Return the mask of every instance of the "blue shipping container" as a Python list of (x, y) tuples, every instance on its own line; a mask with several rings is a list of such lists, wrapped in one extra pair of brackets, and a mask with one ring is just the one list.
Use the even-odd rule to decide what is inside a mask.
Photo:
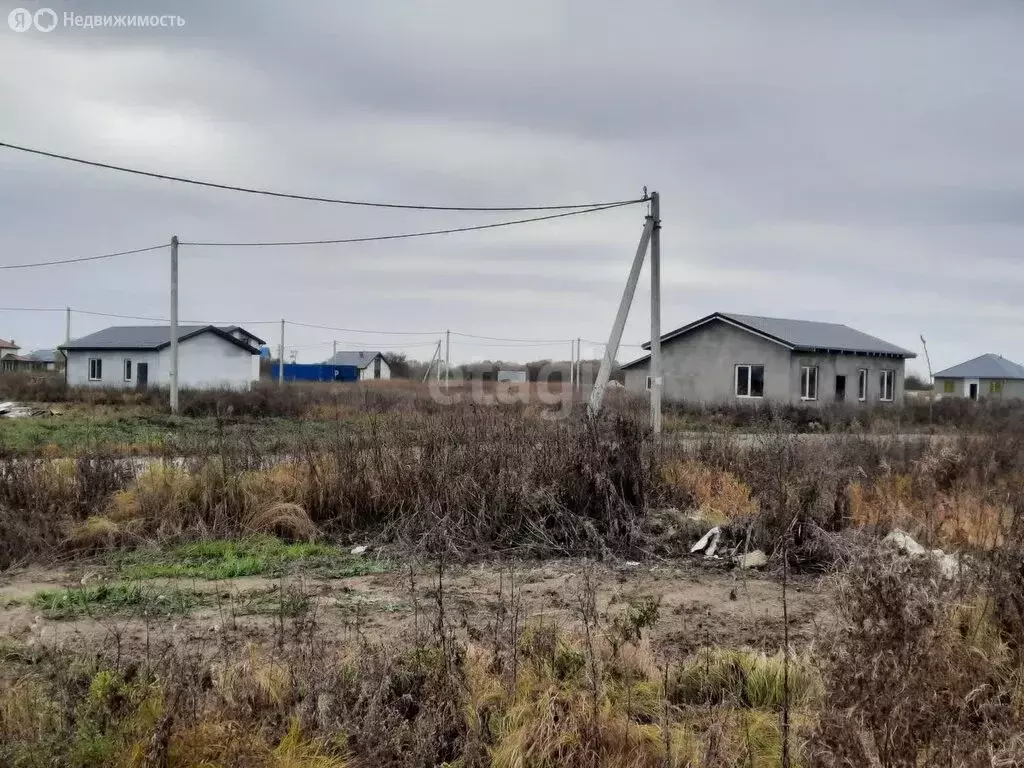
[[(352, 382), (359, 380), (359, 369), (355, 366), (341, 366), (322, 364), (301, 364), (293, 363), (284, 365), (284, 381), (327, 382), (335, 381), (344, 382)], [(271, 375), (275, 381), (279, 375), (279, 363), (273, 363), (271, 367)]]

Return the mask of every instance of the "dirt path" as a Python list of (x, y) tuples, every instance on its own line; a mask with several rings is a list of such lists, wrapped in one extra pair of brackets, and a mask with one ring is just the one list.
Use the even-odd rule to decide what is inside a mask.
[[(398, 570), (373, 575), (331, 580), (308, 578), (300, 571), (277, 579), (250, 577), (217, 582), (156, 580), (145, 583), (155, 590), (190, 589), (202, 595), (202, 605), (184, 615), (132, 614), (84, 616), (61, 620), (47, 618), (31, 598), (40, 590), (100, 583), (103, 577), (97, 568), (75, 567), (51, 570), (32, 568), (0, 575), (0, 635), (23, 645), (53, 647), (115, 647), (120, 650), (139, 650), (185, 644), (214, 646), (271, 643), (285, 634), (304, 632), (316, 626), (329, 641), (357, 637), (381, 643), (418, 629), (427, 631), (436, 618), (438, 603), (438, 572)], [(724, 570), (699, 564), (623, 565), (594, 564), (578, 560), (561, 560), (514, 567), (485, 564), (451, 569), (443, 576), (441, 601), (448, 621), (471, 639), (486, 640), (501, 612), (518, 609), (522, 621), (550, 621), (569, 628), (579, 623), (579, 605), (592, 588), (599, 613), (605, 621), (627, 609), (631, 601), (652, 597), (660, 602), (660, 617), (650, 636), (655, 646), (672, 658), (707, 644), (775, 651), (781, 647), (783, 635), (781, 582), (769, 575)], [(791, 580), (788, 596), (791, 641), (796, 648), (813, 641), (820, 628), (830, 620), (826, 581), (800, 576)], [(286, 613), (281, 606), (300, 599), (303, 611)]]

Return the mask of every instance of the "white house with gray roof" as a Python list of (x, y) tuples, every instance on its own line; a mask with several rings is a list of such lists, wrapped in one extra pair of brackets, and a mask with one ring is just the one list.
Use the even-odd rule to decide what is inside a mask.
[[(670, 400), (712, 403), (754, 403), (767, 401), (814, 404), (839, 402), (852, 404), (901, 403), (904, 395), (905, 360), (916, 356), (913, 352), (841, 324), (717, 312), (661, 336), (664, 397)], [(640, 392), (650, 387), (649, 354), (624, 366), (626, 388)]]
[(356, 367), (359, 373), (359, 380), (385, 380), (391, 378), (390, 366), (380, 351), (339, 351), (324, 363), (330, 365)]
[[(72, 386), (131, 388), (168, 387), (170, 382), (170, 326), (120, 326), (108, 328), (74, 340), (59, 348), (67, 355), (66, 381)], [(178, 353), (179, 387), (195, 389), (249, 389), (259, 378), (260, 345), (266, 342), (236, 326), (226, 327), (189, 325), (178, 327)]]
[(1016, 399), (1024, 398), (1024, 367), (996, 354), (988, 353), (938, 372), (934, 374), (934, 392), (939, 398), (956, 397), (964, 397), (974, 400), (987, 398)]

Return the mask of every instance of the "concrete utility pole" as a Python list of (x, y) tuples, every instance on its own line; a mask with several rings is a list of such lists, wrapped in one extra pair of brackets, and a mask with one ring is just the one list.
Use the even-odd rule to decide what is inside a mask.
[(336, 338), (333, 342), (333, 349), (331, 363), (332, 365), (336, 365), (337, 347), (337, 342)]
[(170, 392), (170, 410), (172, 414), (177, 414), (179, 410), (179, 367), (178, 344), (178, 251), (179, 243), (177, 235), (171, 238), (171, 276), (170, 317), (170, 374), (169, 378)]
[(575, 383), (575, 388), (582, 391), (582, 386), (581, 377), (582, 369), (581, 338), (577, 336), (576, 343), (576, 367), (574, 379)]
[(569, 376), (570, 389), (574, 391), (577, 385), (577, 376), (578, 368), (577, 364), (578, 350), (577, 340), (574, 339), (570, 341), (571, 346), (570, 367), (570, 378)]
[(71, 308), (66, 306), (65, 329), (65, 344), (70, 343), (71, 337)]
[(651, 382), (651, 423), (653, 434), (658, 435), (662, 430), (662, 369), (660, 337), (661, 333), (660, 315), (661, 293), (660, 262), (660, 195), (656, 191), (651, 193), (650, 206), (650, 213), (653, 226), (650, 245), (651, 253), (650, 271), (651, 281), (651, 350), (650, 364)]
[(447, 389), (450, 377), (450, 330), (446, 330), (445, 341), (445, 384)]
[(281, 321), (280, 337), (279, 358), (278, 385), (283, 387), (284, 375), (285, 337), (285, 321), (283, 318)]
[(438, 341), (431, 358), (425, 371), (423, 379), (423, 383), (427, 382), (432, 367), (436, 358), (439, 360), (441, 342), (439, 339)]
[(928, 369), (930, 387), (929, 396), (929, 427), (932, 427), (933, 411), (933, 406), (935, 395), (935, 386), (934, 379), (925, 337), (921, 333), (920, 338), (924, 352)]
[(640, 240), (632, 266), (628, 277), (600, 367), (589, 401), (588, 410), (590, 418), (596, 418), (600, 411), (604, 393), (617, 352), (628, 314), (635, 291), (653, 229), (653, 218), (648, 215)]

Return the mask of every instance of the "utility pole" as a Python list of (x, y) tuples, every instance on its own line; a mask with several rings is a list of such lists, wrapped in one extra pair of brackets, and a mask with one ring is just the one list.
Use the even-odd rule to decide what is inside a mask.
[(279, 359), (278, 385), (283, 387), (284, 375), (285, 340), (285, 319), (281, 320), (280, 336)]
[(448, 388), (450, 377), (450, 330), (446, 330), (445, 341), (445, 387)]
[(616, 355), (637, 284), (653, 229), (653, 218), (649, 215), (646, 220), (636, 253), (625, 287), (594, 386), (591, 392), (588, 408), (588, 413), (591, 418), (596, 418), (600, 411), (604, 393)]
[[(71, 338), (71, 308), (66, 306), (65, 329), (65, 346), (69, 345)], [(65, 362), (64, 366), (65, 376), (65, 384), (67, 381), (68, 357), (68, 352), (65, 350), (63, 354)]]
[(576, 348), (574, 340), (570, 340), (571, 351), (570, 355), (569, 376), (570, 389), (575, 389), (575, 370), (576, 372), (575, 362)]
[(170, 410), (172, 414), (177, 414), (179, 410), (179, 367), (178, 344), (178, 251), (179, 243), (177, 235), (171, 238), (171, 276), (170, 317)]
[(653, 434), (660, 435), (662, 428), (662, 369), (660, 335), (661, 320), (660, 235), (661, 224), (660, 213), (660, 194), (655, 190), (650, 196), (651, 216), (653, 227), (650, 244), (651, 254), (650, 270), (651, 282), (651, 355), (650, 360), (651, 382), (651, 423)]
[(581, 379), (582, 369), (581, 338), (577, 336), (576, 343), (576, 359), (575, 382), (575, 388), (582, 391), (582, 383)]
[(929, 374), (929, 382), (930, 386), (929, 397), (929, 427), (931, 427), (933, 422), (933, 406), (935, 394), (935, 387), (930, 358), (927, 348), (925, 337), (921, 333), (920, 338), (924, 351)]
[(337, 347), (337, 342), (336, 338), (333, 342), (333, 349), (331, 363), (332, 365), (336, 365)]
[(425, 371), (423, 379), (423, 383), (427, 382), (432, 367), (436, 358), (439, 360), (441, 342), (439, 339), (438, 341), (431, 358)]

